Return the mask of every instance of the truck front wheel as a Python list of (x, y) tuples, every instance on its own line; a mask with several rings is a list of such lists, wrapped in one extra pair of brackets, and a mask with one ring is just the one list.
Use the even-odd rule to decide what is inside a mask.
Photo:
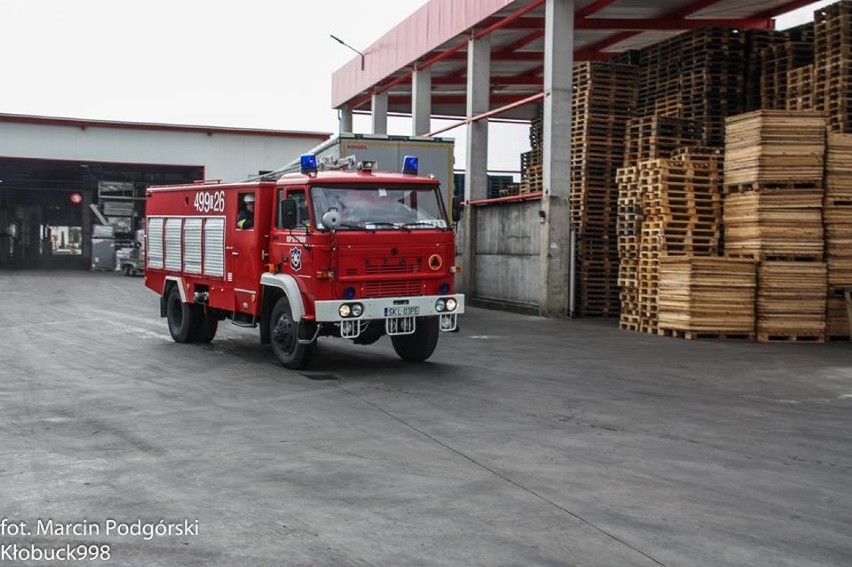
[(197, 308), (197, 306), (185, 303), (181, 300), (180, 293), (177, 287), (173, 286), (167, 298), (166, 311), (169, 330), (174, 341), (178, 343), (190, 343), (196, 340), (200, 328), (202, 315)]
[(292, 369), (299, 369), (305, 367), (309, 362), (315, 345), (299, 344), (299, 323), (293, 319), (291, 306), (287, 297), (281, 297), (275, 304), (269, 321), (270, 329), (271, 346), (276, 357), (283, 366)]
[(218, 328), (218, 318), (212, 313), (208, 313), (203, 315), (199, 328), (198, 334), (195, 340), (199, 343), (210, 343), (214, 338)]
[(430, 317), (417, 320), (415, 333), (408, 335), (400, 335), (392, 336), (391, 338), (394, 349), (401, 359), (410, 362), (421, 362), (427, 360), (433, 353), (437, 345), (440, 332), (438, 317)]

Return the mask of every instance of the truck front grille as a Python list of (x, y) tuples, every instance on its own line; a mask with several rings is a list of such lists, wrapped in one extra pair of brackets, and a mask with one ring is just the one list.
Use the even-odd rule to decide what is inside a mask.
[(400, 280), (398, 281), (390, 281), (368, 282), (365, 285), (365, 293), (366, 297), (384, 297), (424, 295), (424, 283), (420, 280)]
[(417, 273), (421, 271), (422, 267), (420, 260), (416, 260), (409, 263), (370, 265), (365, 266), (365, 274), (369, 275), (390, 274)]

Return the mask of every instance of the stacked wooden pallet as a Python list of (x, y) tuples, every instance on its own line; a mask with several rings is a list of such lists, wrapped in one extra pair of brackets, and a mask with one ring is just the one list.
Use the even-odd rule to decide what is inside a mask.
[(657, 115), (653, 115), (629, 120), (627, 124), (627, 133), (626, 146), (624, 154), (624, 165), (628, 167), (637, 164), (642, 161), (663, 158), (669, 158), (677, 149), (693, 146), (700, 146), (703, 135), (701, 124), (696, 121)]
[(803, 187), (820, 189), (822, 185), (825, 147), (825, 118), (821, 112), (805, 111), (761, 110), (728, 118), (724, 168), (726, 189), (754, 189), (784, 187)]
[(657, 114), (696, 120), (702, 125), (704, 135), (703, 144), (709, 146), (722, 146), (724, 139), (724, 117), (742, 112), (744, 101), (743, 93), (745, 62), (744, 51), (744, 35), (738, 29), (709, 27), (683, 34), (643, 49), (640, 54), (640, 62), (642, 67), (637, 115), (642, 116)]
[(659, 334), (690, 339), (711, 338), (741, 338), (753, 340), (755, 323), (754, 307), (756, 284), (755, 262), (747, 259), (712, 257), (669, 257), (661, 260), (659, 298)]
[(578, 312), (581, 316), (610, 317), (615, 317), (619, 315), (620, 305), (618, 284), (619, 268), (617, 239), (612, 237), (579, 236), (576, 261), (578, 285)]
[(795, 340), (800, 341), (821, 342), (825, 341), (827, 286), (827, 267), (825, 263), (815, 262), (800, 262), (768, 261), (758, 264), (758, 285), (756, 309), (756, 319), (757, 341), (762, 342)]
[[(714, 152), (690, 147), (673, 158), (646, 160), (636, 166), (620, 169), (620, 211), (619, 240), (621, 256), (622, 311), (621, 328), (656, 334), (658, 321), (658, 302), (661, 260), (667, 256), (682, 255), (717, 255), (719, 247), (721, 210), (719, 156)], [(641, 205), (641, 215), (635, 212)]]
[(793, 69), (788, 72), (787, 82), (786, 105), (786, 110), (798, 111), (815, 109), (814, 84), (814, 66), (813, 64)]
[(721, 211), (720, 180), (718, 163), (715, 157), (701, 158), (689, 156), (679, 159), (642, 161), (641, 170), (642, 200), (645, 226), (660, 229), (659, 251), (665, 255), (716, 255), (719, 251)]
[[(542, 188), (543, 172), (542, 167), (542, 147), (539, 145), (534, 145), (530, 151), (521, 154), (521, 182), (519, 188), (519, 194), (527, 194), (535, 192), (540, 192)], [(531, 132), (537, 128), (534, 124), (531, 128)], [(532, 144), (533, 135), (531, 134), (530, 138)]]
[(613, 316), (619, 313), (617, 218), (618, 214), (617, 170), (624, 163), (624, 146), (626, 125), (636, 104), (637, 92), (637, 69), (631, 66), (600, 62), (578, 63), (574, 69), (574, 88), (572, 126), (572, 151), (570, 208), (572, 225), (578, 236), (578, 278), (579, 314), (585, 316)]
[(639, 280), (639, 257), (642, 222), (644, 218), (640, 188), (640, 169), (638, 165), (619, 169), (617, 180), (619, 190), (617, 231), (618, 235), (618, 253), (620, 258), (618, 284), (620, 289), (620, 328), (625, 330), (640, 331)]
[(572, 127), (571, 209), (573, 225), (579, 234), (599, 237), (615, 235), (617, 207), (617, 190), (616, 179), (617, 169), (624, 163), (625, 129), (636, 102), (636, 69), (628, 66), (597, 62), (576, 64), (574, 71), (574, 89)]
[(763, 72), (762, 57), (766, 50), (774, 46), (792, 42), (808, 43), (813, 45), (814, 26), (812, 22), (782, 32), (773, 30), (749, 30), (745, 32), (745, 58), (746, 62), (744, 91), (745, 103), (744, 112), (761, 109), (761, 79)]
[(816, 108), (827, 112), (829, 124), (832, 130), (845, 133), (852, 133), (852, 0), (843, 0), (819, 10), (815, 13), (815, 62)]
[(725, 162), (724, 237), (725, 254), (730, 257), (748, 257), (759, 261), (756, 311), (757, 337), (760, 341), (785, 340), (823, 341), (825, 330), (826, 265), (822, 263), (824, 252), (824, 232), (822, 223), (825, 140), (825, 120), (822, 112), (765, 110), (729, 118)]
[(789, 74), (794, 70), (808, 65), (812, 65), (814, 61), (814, 46), (812, 42), (785, 42), (768, 48), (761, 54), (762, 62), (761, 91), (762, 109), (786, 109)]
[(833, 338), (849, 337), (849, 329), (843, 291), (852, 288), (852, 134), (829, 133), (827, 147), (826, 172), (826, 190), (824, 208), (824, 220), (828, 274), (829, 296), (827, 319), (827, 335)]
[(745, 54), (746, 64), (744, 89), (745, 99), (744, 111), (756, 110), (761, 108), (761, 78), (763, 74), (762, 56), (768, 48), (790, 41), (788, 34), (773, 30), (748, 30), (745, 34)]
[(824, 249), (822, 217), (823, 197), (821, 190), (808, 189), (757, 191), (729, 194), (725, 196), (723, 217), (725, 242), (725, 253), (730, 256), (744, 256), (762, 260), (773, 260), (822, 261)]
[(827, 148), (826, 187), (824, 215), (826, 250), (829, 284), (833, 289), (852, 288), (852, 134), (829, 133)]

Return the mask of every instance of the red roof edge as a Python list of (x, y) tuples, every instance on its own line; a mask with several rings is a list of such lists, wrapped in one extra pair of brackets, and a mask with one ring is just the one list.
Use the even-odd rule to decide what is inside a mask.
[(322, 140), (328, 139), (333, 134), (324, 132), (292, 131), (253, 129), (187, 125), (110, 121), (100, 120), (9, 114), (0, 113), (0, 123), (16, 123), (46, 126), (54, 126), (78, 128), (82, 130), (89, 128), (105, 128), (131, 130), (166, 131), (170, 132), (215, 134), (274, 137), (303, 138)]

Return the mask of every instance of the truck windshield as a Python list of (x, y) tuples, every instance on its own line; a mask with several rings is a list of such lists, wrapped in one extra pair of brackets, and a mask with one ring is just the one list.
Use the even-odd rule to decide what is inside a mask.
[(400, 186), (378, 186), (380, 187), (315, 186), (311, 188), (311, 198), (318, 228), (323, 229), (321, 221), (323, 214), (333, 209), (337, 210), (341, 219), (340, 229), (390, 230), (409, 229), (446, 229), (448, 225), (446, 217), (437, 189), (433, 186)]

